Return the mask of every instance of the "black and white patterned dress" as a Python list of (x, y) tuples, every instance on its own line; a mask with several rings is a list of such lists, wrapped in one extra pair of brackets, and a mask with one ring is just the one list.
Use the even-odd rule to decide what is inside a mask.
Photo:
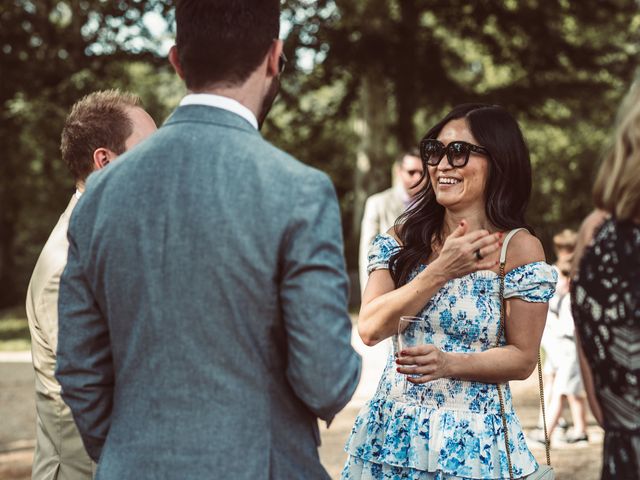
[(580, 264), (579, 271), (572, 285), (573, 315), (583, 348), (591, 368), (597, 397), (602, 409), (605, 431), (602, 479), (640, 479), (640, 225), (611, 219), (606, 221), (595, 235), (591, 247), (586, 250)]

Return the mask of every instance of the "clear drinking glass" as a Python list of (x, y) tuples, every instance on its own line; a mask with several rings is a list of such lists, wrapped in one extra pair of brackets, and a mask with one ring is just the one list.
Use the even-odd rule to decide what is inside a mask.
[[(423, 317), (403, 316), (400, 319), (398, 327), (398, 353), (406, 348), (418, 346), (426, 343), (425, 339), (426, 331), (426, 321)], [(407, 376), (404, 375), (402, 391), (403, 398), (408, 401), (413, 400), (409, 395), (409, 390), (412, 384), (407, 380)], [(412, 375), (416, 377), (421, 375)]]

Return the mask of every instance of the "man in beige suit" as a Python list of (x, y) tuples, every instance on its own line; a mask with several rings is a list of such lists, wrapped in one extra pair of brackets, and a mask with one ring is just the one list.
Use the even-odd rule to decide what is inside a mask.
[(26, 307), (32, 342), (32, 355), (36, 378), (37, 435), (32, 475), (34, 480), (91, 479), (94, 467), (85, 450), (69, 409), (60, 397), (60, 386), (54, 377), (58, 331), (58, 294), (60, 277), (66, 264), (68, 247), (67, 232), (69, 217), (83, 190), (86, 177), (93, 171), (101, 168), (157, 130), (155, 122), (140, 106), (140, 101), (135, 95), (109, 90), (90, 94), (75, 104), (65, 122), (61, 140), (61, 150), (63, 159), (68, 166), (76, 181), (76, 191), (52, 232), (43, 249), (35, 267), (27, 292)]
[(394, 164), (394, 186), (382, 192), (377, 193), (369, 197), (366, 202), (361, 227), (359, 254), (359, 276), (361, 293), (363, 292), (368, 278), (367, 270), (369, 246), (376, 235), (387, 232), (394, 224), (397, 218), (407, 209), (415, 195), (424, 185), (424, 181), (417, 185), (423, 172), (423, 167), (419, 152), (412, 151), (401, 154)]

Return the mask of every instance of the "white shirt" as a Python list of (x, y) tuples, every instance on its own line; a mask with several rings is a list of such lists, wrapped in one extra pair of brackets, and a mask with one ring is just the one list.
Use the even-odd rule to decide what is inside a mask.
[(251, 110), (237, 101), (228, 97), (212, 94), (207, 94), (199, 93), (197, 94), (189, 94), (184, 97), (179, 104), (180, 106), (191, 105), (204, 105), (224, 109), (240, 116), (246, 120), (257, 130), (258, 128), (258, 123), (255, 115)]

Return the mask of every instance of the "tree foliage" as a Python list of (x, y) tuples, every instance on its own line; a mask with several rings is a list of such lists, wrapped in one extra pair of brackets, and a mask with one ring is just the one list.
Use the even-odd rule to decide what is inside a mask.
[[(528, 217), (544, 240), (564, 226), (575, 227), (589, 209), (591, 177), (608, 138), (614, 113), (637, 64), (640, 26), (638, 3), (631, 0), (476, 0), (286, 0), (283, 4), (283, 24), (286, 35), (285, 50), (291, 60), (283, 77), (283, 92), (265, 128), (264, 136), (305, 162), (328, 172), (333, 178), (341, 202), (349, 268), (354, 270), (362, 204), (368, 194), (389, 186), (391, 161), (398, 152), (414, 146), (430, 125), (456, 103), (478, 101), (503, 104), (519, 119), (530, 146), (534, 170), (534, 194)], [(158, 51), (160, 39), (150, 31), (144, 17), (153, 14), (172, 22), (173, 1), (165, 0), (7, 0), (0, 7), (0, 136), (3, 152), (0, 162), (0, 307), (22, 301), (31, 270), (44, 241), (74, 188), (59, 155), (59, 136), (67, 110), (81, 96), (95, 89), (121, 87), (140, 93), (147, 109), (160, 124), (184, 92)]]
[[(534, 192), (528, 218), (548, 245), (552, 233), (563, 227), (576, 227), (591, 207), (590, 188), (593, 172), (606, 142), (618, 102), (626, 90), (638, 61), (640, 18), (636, 1), (614, 0), (571, 2), (567, 0), (479, 0), (471, 3), (463, 0), (400, 0), (320, 1), (295, 0), (287, 2), (287, 13), (293, 26), (288, 42), (289, 51), (310, 52), (317, 63), (306, 84), (311, 93), (320, 85), (341, 84), (341, 98), (322, 120), (323, 124), (344, 124), (345, 114), (364, 117), (374, 98), (387, 123), (364, 131), (372, 136), (385, 135), (386, 142), (367, 142), (376, 148), (366, 152), (370, 168), (362, 172), (364, 193), (351, 192), (351, 198), (359, 199), (388, 185), (388, 171), (395, 153), (417, 145), (421, 134), (455, 104), (478, 101), (503, 105), (519, 119), (530, 147), (534, 169)], [(355, 261), (357, 214), (347, 227), (348, 260)], [(297, 112), (296, 96), (291, 97), (288, 108)], [(358, 211), (360, 204), (342, 205), (346, 209)], [(306, 152), (315, 146), (302, 138)], [(354, 172), (359, 166), (351, 156)], [(370, 85), (375, 85), (377, 91), (372, 94)]]
[(154, 52), (157, 46), (142, 20), (145, 14), (152, 11), (168, 15), (170, 10), (168, 3), (125, 0), (113, 2), (78, 0), (9, 0), (0, 7), (0, 142), (3, 151), (0, 163), (0, 306), (13, 304), (23, 299), (28, 280), (39, 251), (73, 191), (73, 183), (60, 159), (59, 140), (64, 119), (71, 105), (83, 95), (97, 89), (113, 87), (131, 82), (129, 61), (143, 62), (151, 68), (161, 63)]

